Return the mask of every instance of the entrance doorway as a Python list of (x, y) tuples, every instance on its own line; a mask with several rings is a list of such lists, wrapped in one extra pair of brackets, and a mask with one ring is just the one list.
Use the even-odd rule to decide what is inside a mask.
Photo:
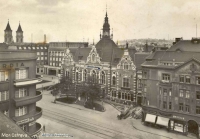
[(188, 132), (194, 134), (198, 136), (198, 124), (193, 120), (189, 120), (188, 123)]
[(56, 77), (56, 70), (51, 70), (50, 68), (49, 73), (49, 75), (55, 75)]

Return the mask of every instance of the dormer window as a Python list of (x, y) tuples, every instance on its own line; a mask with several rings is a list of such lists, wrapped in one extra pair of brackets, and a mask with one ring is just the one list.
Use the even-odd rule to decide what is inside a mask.
[(129, 69), (129, 66), (127, 62), (125, 62), (124, 65), (124, 69), (127, 70)]

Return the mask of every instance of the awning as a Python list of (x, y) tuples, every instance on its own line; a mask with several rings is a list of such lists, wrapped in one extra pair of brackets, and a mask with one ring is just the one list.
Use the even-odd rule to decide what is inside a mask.
[(155, 123), (156, 115), (148, 114), (146, 114), (145, 122)]
[(166, 118), (158, 116), (157, 119), (157, 120), (156, 124), (161, 125), (167, 127), (168, 127), (169, 118)]

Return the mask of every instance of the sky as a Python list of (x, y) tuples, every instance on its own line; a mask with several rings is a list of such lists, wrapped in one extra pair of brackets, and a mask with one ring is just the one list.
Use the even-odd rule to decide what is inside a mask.
[(42, 42), (44, 39), (44, 34), (46, 34), (47, 42), (66, 42), (64, 41), (75, 42), (91, 41), (99, 42), (99, 35), (102, 28), (107, 6), (107, 10), (110, 26), (113, 31), (114, 41), (121, 40), (146, 38), (169, 39), (173, 39), (177, 37), (183, 37), (183, 39), (191, 39), (192, 37), (196, 37), (196, 30), (197, 32), (197, 37), (200, 36), (200, 0), (0, 0), (0, 42), (4, 42), (4, 33), (8, 20), (13, 31), (13, 38), (16, 42), (16, 31), (20, 22), (22, 29), (24, 32), (24, 42), (31, 42), (31, 37), (33, 42)]

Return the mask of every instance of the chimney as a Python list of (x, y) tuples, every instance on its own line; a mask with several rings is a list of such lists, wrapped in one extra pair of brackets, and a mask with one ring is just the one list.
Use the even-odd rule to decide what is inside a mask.
[(44, 43), (46, 43), (46, 34), (44, 34)]

